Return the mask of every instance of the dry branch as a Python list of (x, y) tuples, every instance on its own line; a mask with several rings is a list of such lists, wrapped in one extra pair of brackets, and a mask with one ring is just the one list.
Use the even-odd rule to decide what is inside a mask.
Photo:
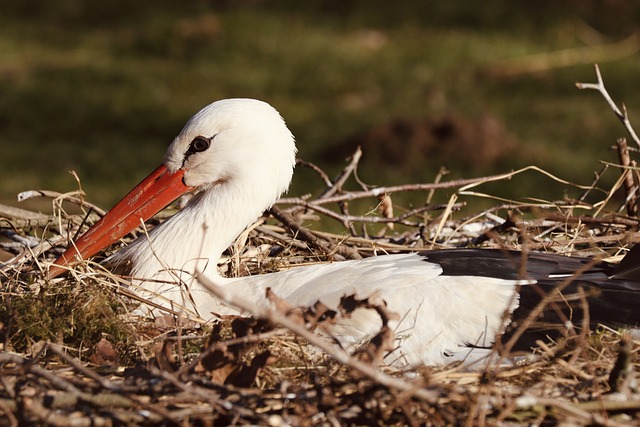
[(598, 65), (594, 66), (597, 79), (597, 83), (576, 83), (576, 86), (580, 89), (590, 89), (598, 91), (608, 104), (614, 113), (623, 124), (634, 142), (640, 147), (640, 139), (637, 135), (630, 122), (627, 113), (626, 106), (622, 103), (622, 112), (617, 106), (609, 94), (606, 88)]
[(637, 199), (638, 186), (635, 184), (632, 170), (627, 169), (632, 166), (632, 164), (626, 140), (626, 138), (619, 138), (616, 143), (620, 164), (623, 168), (622, 173), (624, 177), (625, 200), (626, 206), (627, 214), (631, 216), (636, 216), (638, 212)]
[(299, 224), (292, 216), (276, 207), (277, 206), (270, 207), (270, 213), (292, 231), (294, 235), (299, 236), (304, 241), (310, 244), (314, 248), (328, 254), (335, 252), (343, 256), (348, 259), (360, 259), (362, 258), (357, 251), (342, 245), (333, 246), (328, 242), (320, 239), (311, 232)]
[(65, 194), (48, 190), (28, 190), (30, 191), (25, 191), (18, 194), (18, 201), (21, 202), (34, 198), (41, 197), (53, 199), (58, 202), (65, 201), (75, 204), (84, 208), (88, 208), (96, 212), (98, 215), (102, 216), (107, 212), (95, 205), (86, 201), (83, 193), (78, 191)]
[[(0, 204), (0, 218), (5, 218), (13, 223), (15, 223), (16, 220), (24, 222), (28, 225), (32, 222), (41, 225), (46, 225), (49, 220), (50, 222), (50, 217), (47, 215), (23, 209), (11, 206)], [(23, 225), (19, 225), (20, 227), (24, 227)]]

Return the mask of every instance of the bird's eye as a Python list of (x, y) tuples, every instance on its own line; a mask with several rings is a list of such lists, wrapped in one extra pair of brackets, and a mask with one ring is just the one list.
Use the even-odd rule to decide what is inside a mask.
[(210, 145), (211, 139), (200, 136), (194, 138), (190, 145), (188, 152), (189, 154), (204, 151), (208, 149)]
[(209, 140), (202, 137), (198, 137), (193, 140), (191, 145), (193, 149), (193, 151), (198, 152), (204, 151), (209, 148), (210, 142)]

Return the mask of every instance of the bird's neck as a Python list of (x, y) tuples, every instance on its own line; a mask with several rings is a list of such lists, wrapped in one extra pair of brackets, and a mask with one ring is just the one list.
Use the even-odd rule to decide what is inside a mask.
[(131, 275), (137, 278), (146, 279), (151, 278), (169, 280), (171, 274), (178, 274), (182, 280), (197, 271), (205, 272), (207, 276), (214, 278), (219, 277), (216, 268), (217, 261), (224, 250), (231, 245), (238, 235), (275, 201), (270, 196), (258, 194), (253, 188), (244, 188), (229, 182), (199, 192), (183, 209), (151, 231), (148, 236), (143, 236), (116, 255), (121, 260), (126, 259), (131, 262)]

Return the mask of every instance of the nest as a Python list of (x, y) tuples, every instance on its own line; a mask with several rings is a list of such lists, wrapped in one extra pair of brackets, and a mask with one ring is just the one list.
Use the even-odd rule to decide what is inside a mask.
[[(53, 261), (74, 235), (104, 212), (86, 202), (81, 191), (65, 195), (42, 191), (22, 193), (22, 197), (51, 197), (54, 207), (52, 216), (3, 206), (0, 247), (14, 256), (2, 268), (0, 380), (0, 425), (277, 425), (338, 425), (549, 424), (554, 423), (625, 425), (640, 421), (640, 396), (637, 384), (640, 345), (632, 334), (604, 328), (572, 334), (553, 342), (540, 342), (534, 358), (518, 365), (488, 364), (471, 372), (460, 364), (398, 371), (379, 365), (394, 336), (385, 323), (394, 316), (373, 296), (363, 301), (347, 294), (335, 312), (319, 304), (309, 307), (292, 307), (271, 293), (272, 310), (260, 310), (242, 301), (228, 301), (252, 313), (253, 317), (227, 317), (210, 324), (169, 312), (155, 319), (136, 318), (131, 310), (141, 302), (126, 286), (126, 279), (109, 273), (96, 262), (86, 261), (56, 283), (44, 279), (45, 263)], [(589, 186), (569, 183), (535, 167), (493, 176), (457, 181), (438, 179), (433, 183), (371, 188), (357, 179), (358, 150), (338, 177), (331, 179), (314, 164), (300, 162), (313, 170), (327, 187), (320, 196), (283, 199), (242, 235), (218, 266), (230, 276), (263, 273), (302, 264), (446, 247), (485, 247), (545, 251), (571, 256), (587, 256), (615, 261), (639, 238), (637, 211), (638, 175), (623, 139), (618, 142), (620, 164), (606, 164)], [(350, 354), (317, 338), (336, 317), (348, 316), (356, 307), (375, 310), (383, 321), (379, 335)], [(579, 196), (558, 201), (528, 200), (520, 202), (507, 201), (480, 191), (485, 183), (517, 178), (526, 173), (544, 173), (555, 184)], [(611, 189), (598, 188), (600, 177), (607, 171), (620, 175)], [(302, 225), (317, 219), (321, 225), (338, 223), (338, 231), (318, 231)], [(410, 199), (408, 194), (418, 194), (422, 202), (404, 210), (395, 206)], [(376, 208), (353, 214), (355, 200), (364, 200)], [(473, 212), (464, 201), (481, 198), (487, 208)], [(444, 194), (446, 203), (432, 203), (434, 196)], [(598, 71), (599, 91), (606, 94)], [(360, 189), (345, 191), (348, 182)]]

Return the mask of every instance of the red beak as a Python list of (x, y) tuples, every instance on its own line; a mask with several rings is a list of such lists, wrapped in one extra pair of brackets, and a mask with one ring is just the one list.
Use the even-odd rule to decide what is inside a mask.
[(66, 271), (65, 266), (74, 261), (91, 257), (114, 242), (121, 238), (158, 212), (181, 195), (194, 189), (185, 185), (183, 181), (184, 170), (169, 172), (165, 165), (161, 165), (132, 190), (92, 227), (70, 246), (64, 254), (60, 256), (50, 268), (48, 274), (49, 279), (56, 277)]

